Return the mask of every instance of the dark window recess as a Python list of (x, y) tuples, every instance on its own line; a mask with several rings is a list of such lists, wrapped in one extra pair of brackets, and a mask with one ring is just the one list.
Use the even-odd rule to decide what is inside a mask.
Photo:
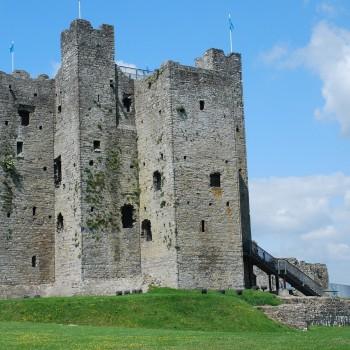
[(236, 127), (236, 132), (239, 132), (240, 131), (239, 127)]
[(23, 142), (17, 142), (17, 155), (21, 155), (23, 151)]
[(204, 110), (205, 106), (205, 101), (204, 100), (200, 100), (200, 110)]
[(203, 219), (201, 222), (201, 232), (205, 232), (205, 222)]
[(43, 167), (43, 171), (47, 171), (47, 167)]
[(27, 126), (29, 125), (30, 117), (30, 112), (25, 110), (19, 110), (18, 113), (21, 118), (21, 125), (23, 126)]
[(134, 220), (133, 215), (134, 211), (134, 207), (128, 203), (121, 208), (122, 220), (123, 229), (124, 228), (132, 228), (133, 226)]
[(221, 177), (220, 173), (212, 173), (214, 174), (210, 174), (210, 186), (213, 187), (220, 187), (221, 185)]
[(33, 256), (31, 260), (32, 264), (32, 266), (33, 268), (37, 266), (37, 257), (35, 256)]
[(141, 231), (141, 237), (146, 239), (146, 241), (152, 241), (152, 235), (151, 226), (151, 222), (149, 220), (145, 220), (142, 222)]
[(7, 213), (7, 218), (10, 218), (11, 217), (11, 213)]
[(132, 103), (132, 99), (131, 95), (125, 95), (122, 100), (124, 108), (125, 108), (126, 112), (130, 112), (131, 110)]
[(62, 214), (60, 212), (57, 217), (57, 231), (62, 231), (64, 227), (64, 219)]
[(90, 166), (93, 166), (94, 164), (93, 160), (90, 160), (89, 163)]
[(162, 179), (161, 175), (159, 171), (157, 171), (153, 173), (153, 180), (154, 190), (157, 191), (161, 190), (162, 184)]
[(58, 107), (58, 113), (61, 113), (62, 111), (62, 107), (60, 104)]
[(36, 216), (36, 212), (37, 208), (35, 206), (34, 208), (33, 206), (32, 211), (33, 216)]
[(100, 148), (101, 144), (99, 140), (95, 140), (93, 143), (94, 151), (96, 152), (100, 152), (101, 150)]
[(39, 126), (39, 130), (42, 130), (42, 126)]
[(228, 202), (230, 201), (226, 202), (226, 206), (229, 207), (230, 207), (230, 202)]
[(56, 187), (59, 187), (62, 181), (62, 168), (61, 155), (54, 160), (54, 182)]
[(5, 121), (5, 125), (7, 126), (8, 125), (8, 121)]

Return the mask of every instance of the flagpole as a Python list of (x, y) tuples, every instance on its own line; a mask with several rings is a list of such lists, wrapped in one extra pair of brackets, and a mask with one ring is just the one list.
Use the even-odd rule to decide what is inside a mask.
[(79, 17), (77, 18), (81, 19), (81, 2), (82, 1), (78, 0), (78, 15)]
[(232, 27), (231, 14), (229, 14), (230, 31), (230, 52), (233, 53), (233, 49), (232, 34)]
[(11, 58), (12, 68), (12, 72), (14, 72), (14, 66), (15, 68), (14, 63), (15, 63), (14, 60), (14, 41), (12, 41), (11, 48)]

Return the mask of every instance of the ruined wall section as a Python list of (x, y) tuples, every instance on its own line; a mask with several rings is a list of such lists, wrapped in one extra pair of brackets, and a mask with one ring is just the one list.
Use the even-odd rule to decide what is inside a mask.
[[(240, 192), (240, 206), (241, 224), (243, 243), (251, 240), (250, 210), (249, 201), (248, 175), (245, 126), (243, 93), (242, 70), (241, 55), (237, 53), (232, 53), (226, 56), (222, 50), (214, 49), (210, 49), (200, 58), (196, 60), (196, 66), (201, 68), (208, 69), (231, 75), (232, 77), (233, 113), (235, 124), (234, 131), (236, 146), (236, 150)], [(252, 267), (248, 260), (244, 260), (245, 286), (249, 287), (253, 285), (253, 272)]]
[[(174, 190), (173, 143), (173, 128), (170, 72), (171, 72), (169, 63), (145, 80), (135, 82), (136, 124), (138, 139), (140, 201), (141, 245), (141, 258), (142, 272), (148, 282), (156, 283), (171, 287), (178, 287), (177, 267), (175, 209), (176, 203)], [(150, 225), (151, 237), (147, 234), (147, 224)]]
[(0, 293), (11, 294), (11, 288), (3, 286), (14, 285), (23, 285), (23, 293), (27, 293), (33, 285), (48, 284), (54, 282), (54, 195), (53, 172), (53, 122), (54, 100), (54, 81), (43, 75), (36, 79), (31, 79), (28, 73), (21, 71), (16, 71), (11, 75), (0, 72), (0, 272)]
[[(234, 105), (234, 97), (232, 92), (233, 78), (229, 75), (218, 71), (173, 65), (171, 69), (171, 91), (173, 123), (173, 135), (176, 205), (178, 259), (180, 288), (242, 288), (244, 284), (243, 277), (243, 263), (242, 240), (240, 222), (240, 199), (238, 182), (238, 158), (235, 139), (235, 131), (236, 123)], [(210, 177), (215, 174), (219, 175), (219, 184), (213, 185)]]
[[(76, 35), (78, 50), (78, 82), (80, 125), (79, 145), (80, 149), (81, 193), (82, 255), (82, 277), (87, 289), (95, 290), (97, 281), (121, 279), (126, 278), (131, 282), (135, 276), (140, 276), (139, 226), (135, 223), (127, 227), (123, 224), (121, 212), (124, 205), (133, 206), (133, 216), (132, 220), (137, 222), (138, 204), (138, 177), (136, 163), (136, 142), (135, 127), (132, 121), (132, 113), (129, 113), (131, 122), (125, 122), (118, 114), (120, 99), (118, 81), (114, 59), (114, 31), (112, 26), (103, 25), (98, 29), (93, 29), (89, 22), (82, 20), (78, 20), (73, 23)], [(119, 88), (123, 89), (122, 81)]]

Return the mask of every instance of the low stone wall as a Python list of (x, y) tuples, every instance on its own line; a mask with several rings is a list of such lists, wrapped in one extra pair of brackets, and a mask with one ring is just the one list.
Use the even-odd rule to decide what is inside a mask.
[(259, 307), (269, 318), (295, 328), (306, 329), (310, 326), (316, 325), (319, 326), (350, 326), (350, 299), (309, 297), (296, 297), (292, 298), (284, 298), (282, 299), (284, 303), (278, 306), (265, 306)]

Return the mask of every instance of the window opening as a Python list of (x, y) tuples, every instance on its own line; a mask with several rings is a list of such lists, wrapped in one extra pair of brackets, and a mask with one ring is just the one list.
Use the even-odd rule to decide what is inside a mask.
[(21, 118), (21, 125), (23, 126), (27, 126), (29, 125), (30, 117), (30, 112), (25, 110), (20, 110), (18, 113)]
[(62, 179), (62, 168), (61, 155), (54, 160), (54, 178), (55, 186), (58, 187), (60, 186)]
[(132, 99), (130, 95), (125, 95), (122, 102), (123, 102), (123, 105), (126, 111), (126, 112), (130, 112), (131, 110), (132, 103)]
[(62, 214), (60, 212), (57, 217), (57, 231), (62, 231), (64, 227), (64, 219)]
[(152, 241), (152, 235), (151, 226), (151, 222), (147, 219), (143, 221), (141, 227), (141, 237), (146, 239), (146, 241)]
[(23, 142), (19, 142), (21, 141), (17, 142), (17, 155), (21, 155), (23, 152)]
[(157, 172), (154, 172), (153, 177), (153, 183), (155, 191), (157, 191), (161, 190), (162, 182), (161, 175), (159, 171), (155, 171)]
[(123, 228), (132, 228), (133, 226), (134, 220), (133, 216), (134, 208), (132, 205), (128, 204), (126, 204), (121, 208), (122, 218), (122, 222)]
[(220, 173), (214, 173), (210, 174), (210, 186), (213, 187), (220, 187), (221, 185), (221, 177)]
[(99, 140), (95, 140), (93, 143), (94, 151), (97, 152), (101, 152), (100, 145), (101, 144)]
[(204, 110), (205, 105), (205, 101), (204, 100), (200, 100), (200, 110)]
[(205, 232), (205, 222), (203, 219), (201, 222), (201, 232)]
[(33, 256), (31, 260), (32, 262), (32, 267), (36, 267), (37, 265), (37, 257), (35, 256)]

